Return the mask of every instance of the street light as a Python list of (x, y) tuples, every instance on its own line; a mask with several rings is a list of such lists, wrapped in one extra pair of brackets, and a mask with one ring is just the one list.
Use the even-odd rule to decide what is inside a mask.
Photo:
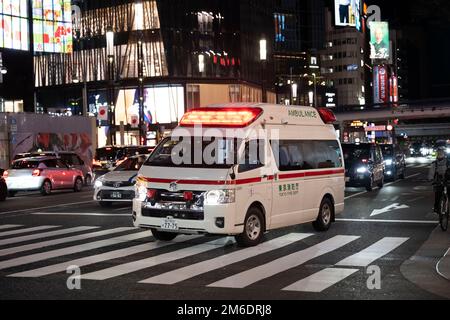
[(265, 72), (267, 57), (267, 40), (263, 38), (262, 38), (259, 43), (260, 49), (259, 51), (260, 55), (260, 60), (262, 64), (262, 102), (265, 103), (267, 102), (267, 97), (265, 81)]
[(110, 125), (109, 134), (109, 144), (115, 144), (115, 128), (113, 129), (115, 114), (113, 114), (114, 106), (114, 47), (114, 32), (112, 27), (108, 27), (106, 31), (106, 44), (107, 46), (106, 51), (107, 55), (108, 63), (107, 62), (108, 72), (109, 91), (109, 106), (110, 110), (109, 115), (109, 127)]

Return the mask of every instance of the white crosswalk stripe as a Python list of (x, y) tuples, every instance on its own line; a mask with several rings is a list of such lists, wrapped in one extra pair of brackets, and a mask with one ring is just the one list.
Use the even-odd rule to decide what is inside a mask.
[(408, 240), (410, 238), (399, 238), (387, 237), (380, 240), (374, 244), (359, 252), (337, 263), (337, 266), (362, 267), (366, 267), (376, 260), (386, 255), (390, 252), (394, 250)]
[(40, 268), (22, 272), (10, 275), (10, 277), (39, 277), (64, 271), (70, 266), (74, 265), (81, 267), (106, 261), (125, 257), (140, 253), (162, 248), (173, 244), (191, 240), (199, 236), (179, 236), (171, 242), (152, 242), (113, 251), (81, 258), (70, 261), (52, 265)]
[(128, 263), (123, 264), (109, 268), (86, 274), (81, 275), (81, 279), (100, 280), (104, 280), (120, 276), (162, 264), (181, 259), (214, 250), (224, 246), (231, 241), (227, 238), (223, 238), (209, 242), (182, 249), (152, 257)]
[[(171, 262), (189, 258), (192, 262), (178, 266), (172, 270), (157, 274), (137, 282), (145, 284), (158, 284), (173, 285), (195, 277), (203, 277), (204, 284), (208, 273), (219, 270), (240, 262), (248, 261), (252, 263), (250, 269), (245, 268), (246, 263), (242, 263), (245, 271), (237, 272), (206, 286), (220, 288), (243, 289), (263, 280), (267, 280), (283, 272), (290, 272), (293, 276), (293, 283), (284, 287), (281, 291), (319, 293), (334, 286), (390, 253), (410, 239), (405, 237), (385, 237), (373, 243), (369, 243), (364, 246), (358, 241), (355, 245), (363, 248), (337, 262), (334, 267), (327, 267), (301, 279), (295, 278), (298, 270), (293, 270), (316, 258), (330, 254), (362, 237), (355, 235), (337, 235), (313, 245), (306, 246), (302, 240), (316, 236), (308, 233), (291, 233), (277, 237), (252, 248), (240, 248), (233, 246), (221, 254), (221, 248), (229, 244), (235, 245), (233, 238), (225, 237), (206, 242), (202, 236), (189, 236), (181, 235), (171, 242), (154, 241), (150, 231), (139, 231), (134, 228), (120, 228), (108, 229), (49, 240), (39, 241), (45, 237), (56, 236), (71, 232), (84, 231), (99, 227), (81, 227), (70, 228), (16, 237), (1, 239), (0, 244), (5, 246), (16, 243), (19, 239), (32, 242), (24, 245), (9, 247), (0, 250), (0, 256), (22, 253), (28, 251), (37, 251), (0, 261), (0, 270), (6, 270), (5, 276), (12, 278), (37, 278), (63, 272), (70, 266), (75, 265), (79, 267), (92, 266), (94, 271), (80, 275), (83, 280), (106, 280), (153, 268)], [(271, 261), (258, 264), (253, 264), (266, 254), (281, 250), (290, 245), (302, 246), (302, 248), (291, 247), (289, 252), (296, 251)], [(162, 248), (168, 248), (163, 252), (143, 259), (132, 256), (142, 253), (149, 253)], [(196, 256), (217, 250), (213, 258), (200, 259)], [(95, 265), (108, 261), (111, 267), (100, 269)], [(50, 248), (56, 245), (67, 244), (72, 242), (81, 242), (69, 246)], [(202, 242), (193, 243), (187, 242), (202, 237)], [(171, 247), (177, 244), (183, 244), (183, 248)], [(114, 234), (126, 232), (129, 234), (113, 236)], [(103, 249), (102, 252), (94, 254), (96, 249)], [(24, 227), (15, 225), (5, 225), (3, 229), (7, 226)], [(68, 256), (78, 254), (75, 259)], [(15, 271), (14, 267), (22, 267)], [(32, 265), (40, 262), (38, 266)]]
[(45, 230), (52, 229), (60, 227), (61, 226), (37, 226), (39, 227), (34, 227), (21, 229), (8, 231), (2, 232), (0, 232), (0, 237), (5, 237), (7, 236), (19, 234)]
[(213, 259), (204, 261), (178, 269), (141, 281), (141, 283), (168, 284), (174, 284), (188, 279), (204, 273), (208, 272), (257, 256), (283, 247), (289, 245), (313, 235), (311, 234), (288, 234), (288, 235), (277, 238), (259, 245), (260, 246), (240, 250), (229, 254), (223, 255)]
[(40, 233), (24, 236), (11, 238), (0, 240), (0, 246), (17, 243), (33, 240), (52, 237), (66, 234), (78, 232), (90, 230), (98, 228), (99, 227), (85, 227), (81, 226), (83, 227), (76, 227), (65, 229), (48, 232)]
[(299, 251), (265, 264), (224, 279), (208, 285), (210, 287), (239, 288), (244, 288), (256, 282), (270, 277), (282, 272), (296, 267), (310, 260), (318, 257), (340, 248), (359, 238), (359, 236), (336, 236), (304, 250)]
[(350, 269), (328, 268), (320, 271), (312, 275), (286, 287), (281, 290), (288, 291), (315, 292), (316, 293), (321, 292), (326, 289), (332, 286), (348, 277), (353, 274), (359, 271), (359, 269)]
[(0, 230), (9, 229), (23, 226), (21, 225), (0, 225)]
[(69, 237), (46, 241), (24, 245), (0, 250), (0, 256), (3, 256), (16, 253), (28, 251), (41, 248), (60, 244), (73, 242), (78, 241), (85, 240), (97, 237), (104, 236), (112, 234), (131, 230), (132, 228), (114, 228), (116, 229), (111, 229), (85, 234), (78, 235)]
[(82, 245), (78, 245), (49, 251), (41, 253), (34, 254), (0, 262), (0, 269), (4, 269), (16, 266), (34, 263), (40, 261), (48, 259), (72, 254), (91, 250), (114, 245), (149, 237), (152, 235), (148, 232), (141, 232), (124, 236), (103, 240), (92, 242)]

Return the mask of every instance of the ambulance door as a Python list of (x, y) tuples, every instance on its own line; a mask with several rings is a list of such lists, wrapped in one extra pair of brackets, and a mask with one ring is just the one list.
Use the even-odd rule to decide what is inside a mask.
[(302, 179), (303, 174), (301, 170), (302, 168), (301, 151), (296, 141), (291, 137), (287, 137), (286, 139), (274, 140), (271, 141), (271, 147), (275, 158), (273, 187), (272, 196), (273, 200), (272, 205), (272, 211), (271, 228), (277, 228), (297, 224), (303, 220), (302, 215), (302, 194), (304, 194)]
[(243, 147), (238, 167), (237, 183), (236, 190), (237, 214), (237, 223), (243, 223), (245, 218), (247, 208), (255, 202), (261, 203), (264, 207), (266, 215), (266, 222), (269, 226), (270, 220), (269, 220), (272, 203), (271, 197), (272, 195), (272, 176), (266, 165), (267, 149), (267, 145), (265, 139), (256, 139), (246, 141)]

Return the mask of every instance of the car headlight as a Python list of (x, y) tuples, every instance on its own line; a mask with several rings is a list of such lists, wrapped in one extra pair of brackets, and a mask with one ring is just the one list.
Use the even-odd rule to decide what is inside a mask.
[(94, 187), (98, 189), (99, 188), (103, 186), (103, 182), (99, 180), (96, 180), (94, 184)]
[(360, 174), (365, 173), (368, 171), (366, 167), (360, 167), (358, 168), (357, 169), (357, 173), (362, 173)]
[(206, 191), (204, 204), (207, 205), (216, 205), (221, 204), (234, 203), (235, 201), (235, 190), (212, 190), (207, 192)]
[(446, 148), (446, 153), (450, 154), (450, 148)]
[(386, 160), (385, 161), (385, 165), (390, 166), (393, 164), (393, 160), (392, 159), (388, 159)]

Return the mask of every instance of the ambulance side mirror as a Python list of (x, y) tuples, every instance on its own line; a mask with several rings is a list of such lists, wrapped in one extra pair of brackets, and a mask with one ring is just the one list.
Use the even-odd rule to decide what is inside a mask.
[(237, 179), (236, 178), (236, 174), (235, 169), (236, 171), (236, 167), (234, 164), (231, 168), (230, 178), (233, 180)]

